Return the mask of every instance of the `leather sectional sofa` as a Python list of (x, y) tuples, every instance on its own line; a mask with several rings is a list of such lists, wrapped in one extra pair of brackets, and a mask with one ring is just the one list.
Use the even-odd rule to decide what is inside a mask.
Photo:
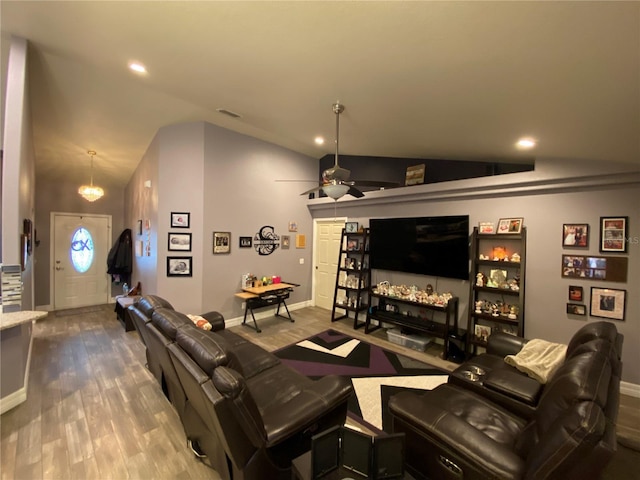
[[(612, 323), (594, 322), (586, 325), (575, 334), (568, 345), (564, 361), (545, 385), (540, 384), (504, 362), (504, 355), (517, 353), (528, 340), (499, 333), (491, 335), (487, 353), (475, 357), (458, 368), (449, 378), (449, 382), (422, 394), (403, 392), (392, 397), (389, 404), (394, 432), (404, 432), (406, 436), (406, 468), (417, 478), (450, 479), (581, 479), (597, 479), (616, 449), (615, 424), (618, 412), (621, 369), (621, 351), (623, 339)], [(476, 376), (467, 376), (463, 372), (475, 372)]]
[(129, 308), (135, 326), (147, 349), (148, 368), (155, 376), (180, 417), (189, 443), (196, 454), (203, 457), (224, 478), (268, 479), (291, 478), (291, 460), (310, 449), (311, 436), (330, 427), (345, 424), (348, 397), (353, 393), (349, 379), (337, 376), (328, 376), (315, 381), (282, 364), (277, 357), (240, 336), (224, 328), (224, 319), (218, 312), (211, 312), (201, 315), (212, 324), (212, 331), (201, 330), (185, 315), (174, 310), (168, 301), (148, 294)]

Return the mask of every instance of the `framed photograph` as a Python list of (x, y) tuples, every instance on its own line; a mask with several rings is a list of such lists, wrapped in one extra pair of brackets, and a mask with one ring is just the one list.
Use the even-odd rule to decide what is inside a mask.
[(627, 253), (627, 241), (628, 217), (600, 217), (600, 252), (610, 252)]
[(296, 248), (303, 249), (306, 247), (306, 236), (303, 234), (297, 234), (296, 237)]
[(581, 304), (579, 304), (567, 303), (566, 308), (566, 313), (569, 314), (573, 315), (586, 316), (586, 306)]
[(359, 228), (358, 222), (346, 222), (345, 225), (345, 232), (348, 233), (357, 233), (358, 231), (358, 226)]
[(138, 235), (142, 235), (143, 231), (143, 221), (141, 218), (137, 223), (137, 233)]
[(297, 232), (298, 228), (297, 222), (293, 221), (290, 221), (288, 225), (288, 231), (291, 232)]
[(173, 228), (190, 228), (190, 213), (186, 212), (171, 212), (171, 216), (170, 227)]
[(167, 257), (167, 276), (170, 277), (178, 276), (181, 277), (192, 277), (192, 257)]
[(497, 231), (498, 234), (520, 234), (522, 230), (523, 222), (523, 218), (504, 218), (499, 220)]
[(252, 246), (252, 237), (248, 236), (242, 236), (240, 237), (239, 238), (239, 248), (251, 248)]
[(490, 222), (480, 222), (478, 228), (479, 233), (482, 234), (494, 234), (495, 232), (495, 227), (494, 223)]
[(578, 286), (573, 285), (569, 286), (569, 293), (568, 297), (570, 301), (578, 302), (582, 302), (583, 300), (583, 287), (579, 286)]
[(230, 232), (213, 232), (213, 254), (221, 254), (230, 253), (230, 238), (231, 236)]
[(290, 236), (288, 235), (283, 235), (281, 238), (281, 248), (284, 249), (289, 249), (290, 247)]
[(357, 240), (353, 240), (349, 239), (348, 241), (347, 239), (347, 250), (350, 251), (359, 251), (360, 249), (360, 242)]
[(168, 251), (191, 251), (191, 233), (176, 233), (168, 232)]
[(591, 293), (590, 314), (591, 316), (625, 321), (626, 290), (591, 287)]
[(563, 224), (563, 232), (562, 243), (563, 247), (574, 248), (588, 248), (589, 242), (589, 224)]
[(474, 328), (474, 334), (477, 340), (487, 343), (488, 339), (491, 334), (491, 327), (484, 325), (476, 324)]

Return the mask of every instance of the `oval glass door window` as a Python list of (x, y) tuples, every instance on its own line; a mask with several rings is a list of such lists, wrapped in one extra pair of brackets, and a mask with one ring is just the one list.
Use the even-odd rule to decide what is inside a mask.
[(84, 273), (89, 270), (93, 262), (94, 256), (94, 252), (93, 239), (89, 231), (83, 227), (79, 227), (73, 234), (71, 242), (70, 255), (73, 266), (78, 273)]

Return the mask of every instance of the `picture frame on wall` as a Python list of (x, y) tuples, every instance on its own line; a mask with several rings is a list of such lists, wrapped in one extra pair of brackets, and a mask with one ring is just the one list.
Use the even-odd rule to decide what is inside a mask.
[(624, 216), (619, 217), (600, 217), (600, 252), (608, 252), (627, 253), (627, 241), (628, 217)]
[(562, 246), (568, 248), (588, 248), (589, 244), (589, 224), (563, 224)]
[(192, 233), (180, 233), (168, 232), (168, 251), (191, 251), (191, 243)]
[(524, 219), (520, 217), (521, 218), (503, 218), (499, 219), (497, 230), (497, 234), (520, 234), (522, 230), (523, 222)]
[(581, 304), (566, 303), (566, 313), (571, 315), (586, 316), (586, 306)]
[(171, 217), (170, 224), (171, 228), (190, 228), (190, 212), (171, 212)]
[(626, 290), (594, 287), (591, 290), (590, 315), (596, 317), (625, 321), (626, 294)]
[(231, 236), (231, 232), (213, 232), (213, 254), (223, 254), (230, 253)]
[(358, 222), (346, 222), (345, 225), (345, 232), (348, 233), (357, 233), (358, 231), (359, 226)]
[(577, 302), (582, 302), (584, 297), (583, 296), (583, 288), (582, 286), (570, 285), (569, 288), (569, 292), (568, 297), (570, 301)]
[(242, 236), (240, 237), (239, 238), (239, 248), (251, 248), (252, 246), (252, 237), (248, 236)]
[(167, 277), (192, 277), (192, 257), (177, 257), (167, 256)]
[(281, 248), (284, 249), (289, 249), (290, 247), (290, 236), (288, 235), (283, 235), (281, 238)]

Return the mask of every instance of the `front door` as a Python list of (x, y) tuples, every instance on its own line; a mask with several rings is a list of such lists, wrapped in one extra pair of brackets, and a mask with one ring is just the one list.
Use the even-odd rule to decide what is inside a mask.
[(106, 263), (111, 235), (111, 216), (57, 213), (52, 213), (52, 266), (54, 310), (109, 303), (109, 277), (106, 272), (107, 268)]
[(329, 221), (318, 220), (316, 224), (315, 255), (314, 283), (315, 287), (315, 305), (328, 310), (332, 310), (334, 297), (337, 273), (340, 245), (342, 238), (342, 230), (345, 224), (345, 220), (327, 220)]

